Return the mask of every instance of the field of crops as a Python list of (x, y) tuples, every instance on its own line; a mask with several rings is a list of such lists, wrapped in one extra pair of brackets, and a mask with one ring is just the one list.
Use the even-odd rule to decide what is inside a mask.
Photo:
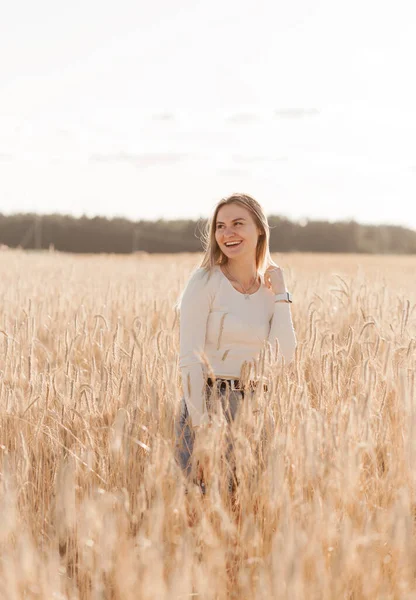
[[(298, 342), (295, 362), (273, 375), (273, 355), (266, 356), (271, 374), (269, 392), (255, 395), (256, 412), (248, 410), (235, 429), (237, 467), (240, 483), (232, 500), (221, 479), (224, 423), (200, 433), (195, 451), (207, 458), (207, 495), (203, 497), (193, 484), (186, 495), (183, 474), (174, 459), (174, 420), (181, 396), (178, 356), (179, 328), (174, 303), (200, 255), (81, 255), (0, 251), (0, 599), (84, 600), (263, 599), (416, 599), (416, 257), (352, 255), (296, 254), (273, 255), (274, 261), (285, 269), (286, 284), (293, 294), (292, 315)], [(271, 415), (274, 428), (262, 443), (266, 415)]]

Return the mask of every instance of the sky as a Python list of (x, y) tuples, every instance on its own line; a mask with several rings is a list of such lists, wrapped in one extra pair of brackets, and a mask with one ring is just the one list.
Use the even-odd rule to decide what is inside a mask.
[(411, 77), (416, 49), (416, 5), (410, 0), (349, 0), (298, 0), (291, 3), (275, 0), (181, 1), (180, 8), (165, 0), (74, 1), (70, 2), (16, 0), (3, 9), (0, 30), (0, 213), (27, 212), (122, 216), (136, 220), (208, 217), (219, 199), (236, 191), (253, 195), (269, 214), (279, 214), (295, 220), (319, 219), (398, 224), (416, 229), (416, 90)]

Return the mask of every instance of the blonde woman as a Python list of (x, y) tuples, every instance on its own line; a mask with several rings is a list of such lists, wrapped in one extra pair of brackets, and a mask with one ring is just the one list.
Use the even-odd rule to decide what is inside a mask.
[[(234, 194), (218, 202), (208, 223), (204, 241), (205, 254), (200, 264), (191, 275), (177, 303), (180, 311), (180, 352), (179, 361), (183, 392), (180, 409), (175, 425), (175, 456), (187, 477), (193, 468), (191, 460), (195, 437), (199, 431), (210, 427), (215, 399), (221, 398), (222, 409), (228, 423), (235, 418), (240, 403), (259, 385), (266, 386), (253, 372), (253, 366), (267, 340), (274, 347), (277, 338), (279, 349), (279, 361), (283, 366), (293, 360), (297, 342), (290, 311), (291, 296), (286, 287), (283, 272), (271, 259), (269, 249), (269, 226), (263, 209), (255, 199), (246, 194)], [(198, 462), (195, 482), (205, 491), (203, 467)], [(235, 470), (229, 482), (230, 491), (235, 488)]]

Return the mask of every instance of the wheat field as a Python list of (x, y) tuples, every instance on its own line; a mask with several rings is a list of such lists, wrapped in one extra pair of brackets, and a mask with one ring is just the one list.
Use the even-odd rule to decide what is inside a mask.
[(234, 430), (238, 488), (231, 498), (224, 484), (224, 422), (198, 436), (194, 453), (205, 460), (208, 489), (205, 497), (193, 483), (188, 488), (174, 457), (174, 420), (181, 396), (178, 366), (178, 315), (173, 305), (200, 255), (109, 255), (77, 256), (52, 252), (30, 253), (9, 250), (0, 253), (0, 511), (0, 598), (56, 600), (205, 599), (416, 599), (416, 376), (416, 256), (277, 254), (272, 257), (284, 270), (288, 288), (293, 294), (292, 315), (298, 341), (295, 361), (281, 372), (273, 370), (273, 351), (261, 357), (270, 377), (269, 392), (256, 393)]

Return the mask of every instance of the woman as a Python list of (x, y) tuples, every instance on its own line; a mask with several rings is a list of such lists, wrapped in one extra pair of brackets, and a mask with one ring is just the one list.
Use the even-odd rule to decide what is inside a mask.
[[(191, 275), (177, 304), (180, 310), (180, 347), (179, 366), (181, 371), (183, 392), (179, 414), (175, 424), (175, 448), (177, 460), (187, 475), (191, 473), (191, 456), (197, 432), (210, 427), (215, 399), (220, 397), (223, 411), (228, 423), (235, 418), (241, 400), (263, 383), (252, 371), (266, 340), (274, 346), (277, 338), (279, 346), (278, 360), (284, 358), (284, 364), (290, 363), (293, 359), (297, 343), (290, 312), (291, 295), (286, 288), (282, 270), (272, 261), (269, 251), (269, 228), (266, 215), (258, 202), (246, 194), (234, 194), (218, 202), (208, 224), (204, 242), (205, 253), (202, 261)], [(203, 468), (198, 462), (197, 480), (204, 494)], [(230, 478), (228, 487), (233, 488), (234, 478)], [(227, 457), (231, 449), (229, 445)]]

